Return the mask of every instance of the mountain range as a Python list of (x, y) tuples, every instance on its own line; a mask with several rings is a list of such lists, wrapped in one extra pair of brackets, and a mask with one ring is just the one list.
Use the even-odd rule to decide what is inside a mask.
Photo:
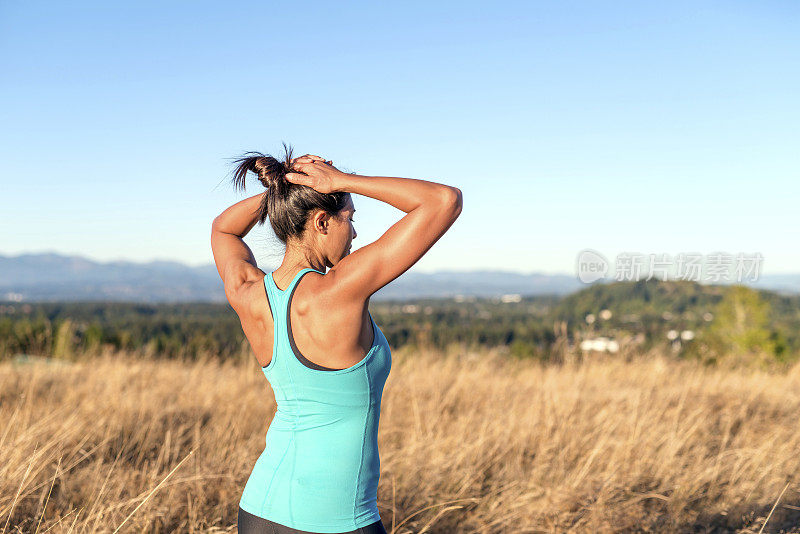
[[(98, 262), (84, 257), (49, 253), (37, 253), (12, 256), (0, 255), (0, 301), (119, 301), (152, 303), (163, 302), (226, 302), (222, 283), (214, 265), (190, 266), (175, 261), (156, 261), (141, 263), (126, 261)], [(473, 271), (439, 271), (432, 273), (407, 272), (373, 295), (372, 300), (390, 300), (453, 297), (458, 295), (480, 297), (498, 297), (511, 294), (524, 296), (543, 295), (564, 295), (587, 287), (576, 276), (565, 274), (522, 273), (494, 270), (477, 270)], [(800, 293), (800, 275), (782, 275), (763, 276), (752, 286), (787, 293)]]

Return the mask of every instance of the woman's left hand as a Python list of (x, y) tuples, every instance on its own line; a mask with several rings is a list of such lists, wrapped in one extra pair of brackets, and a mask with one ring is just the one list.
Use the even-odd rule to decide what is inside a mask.
[(337, 177), (344, 173), (332, 166), (332, 161), (327, 161), (317, 156), (304, 156), (294, 160), (293, 169), (300, 172), (291, 172), (286, 174), (286, 178), (289, 182), (307, 186), (321, 193), (325, 194), (338, 191), (334, 183)]

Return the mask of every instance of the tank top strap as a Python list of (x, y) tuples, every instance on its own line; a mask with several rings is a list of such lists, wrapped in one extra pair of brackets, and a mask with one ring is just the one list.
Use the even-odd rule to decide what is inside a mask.
[(279, 315), (280, 299), (278, 294), (278, 290), (274, 282), (271, 271), (264, 276), (264, 284), (269, 308), (274, 322)]
[(302, 277), (306, 272), (313, 271), (323, 274), (319, 271), (313, 268), (304, 268), (296, 274), (290, 283), (286, 290), (283, 291), (283, 292), (287, 298), (292, 292), (294, 288), (299, 282)]
[(284, 290), (279, 289), (274, 281), (273, 272), (269, 272), (265, 277), (265, 286), (269, 303), (273, 318), (274, 325), (279, 332), (286, 332), (286, 313), (288, 304), (288, 300), (299, 281), (306, 272), (313, 271), (325, 274), (320, 271), (312, 268), (304, 268), (295, 275), (288, 287)]

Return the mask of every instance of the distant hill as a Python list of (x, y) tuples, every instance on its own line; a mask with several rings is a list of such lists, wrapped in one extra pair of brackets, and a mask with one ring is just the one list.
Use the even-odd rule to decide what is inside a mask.
[[(178, 262), (160, 261), (141, 263), (127, 261), (99, 262), (82, 257), (48, 253), (11, 256), (0, 255), (0, 300), (37, 302), (48, 301), (123, 301), (153, 303), (162, 302), (226, 302), (221, 280), (214, 265), (191, 267)], [(526, 274), (498, 271), (477, 271), (467, 272), (441, 271), (432, 274), (408, 272), (374, 295), (372, 300), (407, 299), (429, 297), (451, 297), (457, 295), (484, 297), (494, 297), (510, 294), (526, 296), (549, 294), (562, 295), (585, 287), (573, 276), (566, 275)]]
[[(99, 262), (78, 256), (71, 256), (54, 253), (42, 253), (13, 256), (0, 255), (0, 301), (100, 301), (157, 303), (162, 302), (226, 302), (222, 284), (214, 265), (194, 267), (171, 261), (157, 261), (141, 263), (127, 261)], [(521, 296), (566, 295), (588, 287), (570, 274), (553, 275), (534, 273), (527, 274), (495, 270), (466, 271), (440, 271), (433, 273), (408, 272), (375, 294), (372, 300), (378, 300), (453, 297), (457, 295), (480, 297), (497, 297), (516, 294)], [(788, 275), (763, 276), (754, 286), (760, 289), (769, 289), (788, 294), (800, 294), (800, 275)]]
[(553, 319), (566, 320), (575, 323), (583, 323), (588, 314), (598, 315), (603, 309), (613, 311), (612, 322), (621, 325), (626, 324), (645, 324), (660, 323), (666, 312), (667, 321), (680, 317), (692, 317), (686, 324), (696, 326), (704, 323), (703, 315), (712, 311), (723, 296), (727, 287), (723, 285), (704, 285), (688, 281), (674, 281), (641, 280), (598, 284), (594, 284), (585, 290), (573, 293), (561, 300), (553, 311)]
[(755, 282), (749, 285), (755, 288), (771, 290), (783, 294), (800, 294), (800, 274), (779, 274), (775, 275), (766, 275), (761, 277)]
[(72, 301), (89, 300), (146, 302), (225, 301), (224, 293), (214, 265), (191, 267), (177, 262), (157, 261), (145, 263), (122, 261), (100, 263), (82, 257), (45, 253), (14, 256), (0, 256), (0, 300), (45, 301)]
[(574, 276), (567, 275), (525, 274), (513, 272), (484, 270), (464, 272), (450, 271), (440, 271), (433, 273), (422, 273), (408, 272), (375, 294), (374, 299), (396, 299), (426, 297), (451, 297), (458, 295), (484, 297), (498, 297), (503, 295), (518, 294), (522, 296), (564, 295), (587, 287)]

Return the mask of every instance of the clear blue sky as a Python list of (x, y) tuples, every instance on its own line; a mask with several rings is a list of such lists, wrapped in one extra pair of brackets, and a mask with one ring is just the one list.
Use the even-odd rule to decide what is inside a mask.
[[(464, 212), (452, 229), (414, 268), (418, 271), (488, 269), (572, 273), (577, 252), (590, 247), (610, 257), (620, 252), (662, 253), (761, 252), (766, 273), (799, 272), (800, 128), (800, 40), (797, 36), (800, 5), (793, 2), (726, 2), (407, 2), (397, 3), (297, 2), (60, 2), (7, 1), (0, 3), (0, 254), (54, 251), (104, 260), (177, 259), (193, 265), (212, 262), (209, 237), (211, 219), (241, 197), (225, 182), (228, 159), (250, 149), (276, 154), (285, 139), (301, 153), (318, 153), (342, 168), (362, 174), (423, 178), (455, 185), (464, 191)], [(403, 214), (370, 198), (356, 197), (357, 247), (373, 241)], [(247, 240), (261, 261), (277, 265), (268, 227), (256, 227)]]

